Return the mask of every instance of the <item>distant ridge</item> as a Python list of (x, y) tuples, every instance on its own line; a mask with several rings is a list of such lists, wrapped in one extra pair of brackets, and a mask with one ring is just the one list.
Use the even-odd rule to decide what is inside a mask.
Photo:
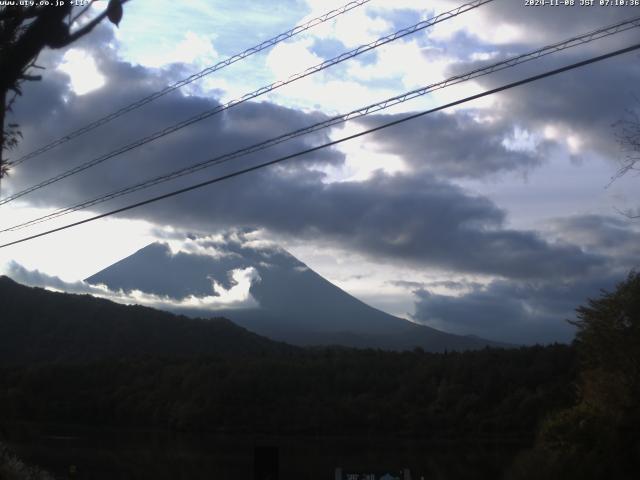
[(145, 356), (252, 355), (295, 351), (295, 347), (272, 341), (248, 331), (223, 318), (203, 320), (184, 317), (142, 306), (127, 306), (90, 296), (52, 292), (44, 289), (23, 286), (4, 276), (0, 276), (0, 303), (3, 312), (0, 318), (0, 362), (5, 365), (26, 363), (91, 361)]

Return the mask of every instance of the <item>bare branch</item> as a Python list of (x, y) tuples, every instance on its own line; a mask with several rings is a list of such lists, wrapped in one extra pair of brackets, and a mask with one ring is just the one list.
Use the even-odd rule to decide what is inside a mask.
[(629, 219), (636, 219), (640, 218), (640, 213), (636, 213), (631, 209), (622, 210), (614, 206), (614, 210), (619, 214), (628, 218)]
[(122, 6), (130, 0), (110, 0), (106, 9), (72, 33), (71, 29), (75, 22), (88, 12), (91, 6), (95, 5), (96, 0), (91, 0), (82, 8), (75, 10), (70, 2), (62, 2), (58, 5), (35, 2), (20, 2), (26, 5), (0, 6), (0, 179), (7, 173), (7, 163), (3, 159), (3, 153), (16, 145), (21, 137), (18, 125), (5, 125), (6, 113), (10, 112), (18, 96), (22, 95), (21, 84), (25, 81), (39, 81), (42, 76), (29, 73), (31, 69), (43, 69), (35, 63), (41, 51), (47, 47), (55, 49), (65, 47), (89, 33), (102, 21), (107, 18), (116, 25), (122, 17)]
[(95, 2), (97, 0), (91, 0), (88, 5), (81, 9), (81, 11), (73, 17), (71, 19), (69, 23), (70, 26), (74, 23), (88, 11)]
[[(621, 149), (624, 154), (624, 158), (621, 162), (621, 166), (611, 179), (609, 185), (636, 168), (640, 159), (640, 116), (637, 109), (634, 110), (628, 109), (625, 112), (625, 117), (612, 125), (617, 130), (616, 137)], [(640, 104), (640, 102), (636, 97), (636, 103)]]
[[(92, 31), (99, 23), (107, 17), (109, 13), (109, 9), (108, 8), (100, 14), (83, 27), (68, 36), (64, 43), (59, 46), (63, 47), (66, 46)], [(120, 3), (123, 5), (130, 0), (120, 0)]]

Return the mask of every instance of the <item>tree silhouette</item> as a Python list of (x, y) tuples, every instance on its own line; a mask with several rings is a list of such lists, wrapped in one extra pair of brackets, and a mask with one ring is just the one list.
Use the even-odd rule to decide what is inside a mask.
[[(632, 171), (639, 171), (638, 166), (640, 162), (640, 115), (636, 105), (636, 109), (628, 109), (624, 117), (613, 125), (617, 130), (616, 135), (619, 143), (625, 155), (620, 162), (620, 167), (614, 175), (611, 181), (612, 182)], [(630, 210), (621, 212), (627, 217), (636, 219), (640, 218), (640, 211), (634, 212)], [(637, 100), (638, 105), (640, 101)]]
[(620, 283), (614, 292), (604, 292), (601, 298), (589, 301), (588, 305), (577, 309), (578, 320), (574, 324), (579, 328), (576, 337), (576, 345), (581, 355), (585, 371), (583, 371), (585, 400), (606, 411), (613, 411), (617, 413), (628, 412), (637, 409), (636, 404), (640, 391), (640, 272), (631, 272), (625, 281)]
[(577, 309), (578, 321), (572, 322), (578, 329), (574, 343), (580, 359), (581, 367), (578, 385), (578, 402), (573, 407), (555, 412), (543, 422), (535, 449), (522, 459), (518, 473), (510, 478), (521, 480), (532, 478), (596, 480), (601, 478), (636, 479), (640, 464), (640, 407), (638, 401), (640, 397), (640, 272), (631, 272), (625, 281), (619, 283), (613, 292), (603, 291), (600, 298), (589, 300), (588, 304)]
[[(38, 2), (15, 2), (16, 5), (0, 6), (0, 171), (0, 179), (7, 174), (9, 167), (4, 158), (4, 152), (17, 144), (22, 135), (17, 124), (7, 122), (7, 113), (11, 111), (13, 104), (22, 93), (21, 85), (25, 81), (41, 80), (41, 75), (34, 75), (33, 70), (42, 69), (35, 64), (41, 51), (46, 48), (58, 49), (66, 47), (89, 33), (106, 18), (117, 26), (123, 16), (122, 5), (130, 0), (110, 0), (105, 10), (95, 16), (91, 8), (97, 0), (91, 0), (81, 7), (74, 7), (70, 1), (58, 2), (52, 0), (46, 4)], [(22, 6), (18, 3), (34, 3)]]

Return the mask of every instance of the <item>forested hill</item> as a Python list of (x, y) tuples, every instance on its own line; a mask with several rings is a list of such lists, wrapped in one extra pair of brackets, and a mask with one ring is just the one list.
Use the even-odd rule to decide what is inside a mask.
[(283, 343), (275, 342), (250, 332), (223, 318), (202, 320), (184, 317), (141, 306), (127, 306), (86, 295), (77, 295), (53, 292), (42, 289), (23, 286), (4, 276), (0, 276), (0, 359), (1, 363), (65, 362), (88, 361), (148, 355), (163, 356), (254, 354), (288, 352), (296, 349)]
[(201, 320), (182, 317), (142, 307), (125, 306), (87, 296), (63, 294), (22, 286), (0, 276), (0, 411), (5, 420), (148, 427), (226, 432), (344, 434), (404, 434), (434, 438), (480, 436), (532, 438), (537, 425), (548, 412), (569, 406), (574, 399), (575, 359), (572, 347), (559, 345), (513, 349), (488, 349), (456, 353), (429, 353), (419, 349), (401, 352), (339, 348), (298, 348), (274, 342), (244, 330), (225, 319)]

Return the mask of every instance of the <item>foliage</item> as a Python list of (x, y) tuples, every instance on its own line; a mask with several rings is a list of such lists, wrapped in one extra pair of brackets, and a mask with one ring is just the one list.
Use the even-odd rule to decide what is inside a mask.
[(0, 277), (0, 303), (2, 310), (0, 321), (0, 362), (5, 364), (37, 362), (80, 362), (150, 355), (173, 356), (220, 354), (238, 354), (272, 352), (285, 352), (295, 348), (256, 335), (222, 318), (206, 320), (188, 318), (140, 306), (127, 306), (85, 295), (74, 295), (51, 292), (40, 288), (31, 288), (20, 285), (5, 277)]
[[(640, 160), (640, 116), (638, 108), (638, 97), (634, 108), (627, 109), (624, 117), (613, 125), (616, 129), (616, 137), (624, 155), (620, 162), (620, 167), (612, 178), (611, 183), (630, 172), (637, 171)], [(631, 219), (636, 219), (640, 218), (640, 210), (628, 209), (620, 213)]]
[[(549, 416), (540, 428), (536, 451), (529, 453), (530, 457), (544, 455), (547, 459), (544, 464), (547, 471), (544, 477), (566, 479), (635, 478), (639, 467), (640, 449), (640, 407), (638, 400), (640, 393), (640, 274), (632, 271), (626, 280), (620, 283), (613, 292), (603, 291), (600, 298), (589, 300), (588, 305), (577, 308), (578, 320), (574, 323), (578, 328), (575, 343), (581, 364), (579, 395), (577, 405)], [(529, 478), (525, 474), (513, 478)]]
[(0, 304), (4, 305), (0, 326), (0, 414), (5, 420), (49, 421), (101, 425), (140, 426), (203, 431), (332, 434), (386, 434), (419, 436), (439, 439), (467, 437), (531, 438), (539, 422), (548, 411), (563, 409), (574, 402), (575, 350), (565, 345), (432, 354), (419, 349), (409, 352), (394, 352), (332, 348), (303, 349), (277, 343), (251, 333), (223, 319), (206, 320), (190, 319), (143, 307), (125, 306), (84, 295), (70, 295), (21, 286), (5, 277), (0, 277)]
[(18, 458), (7, 446), (0, 442), (0, 479), (5, 480), (54, 480), (54, 478), (47, 472), (37, 467), (28, 465)]
[(550, 411), (564, 408), (573, 402), (573, 351), (566, 345), (508, 350), (490, 349), (472, 352), (441, 354), (419, 352), (390, 352), (333, 348), (304, 350), (287, 355), (253, 354), (242, 356), (216, 356), (127, 358), (88, 363), (31, 365), (0, 368), (0, 409), (5, 419), (133, 427), (153, 427), (195, 431), (279, 434), (409, 435), (441, 440), (464, 438), (531, 439), (540, 420)]
[(577, 312), (578, 320), (574, 323), (578, 328), (576, 342), (586, 373), (585, 377), (586, 397), (604, 407), (619, 410), (632, 406), (640, 393), (640, 272), (631, 272), (626, 280), (620, 283), (614, 292), (604, 292), (601, 298), (589, 301), (588, 306), (578, 307)]

